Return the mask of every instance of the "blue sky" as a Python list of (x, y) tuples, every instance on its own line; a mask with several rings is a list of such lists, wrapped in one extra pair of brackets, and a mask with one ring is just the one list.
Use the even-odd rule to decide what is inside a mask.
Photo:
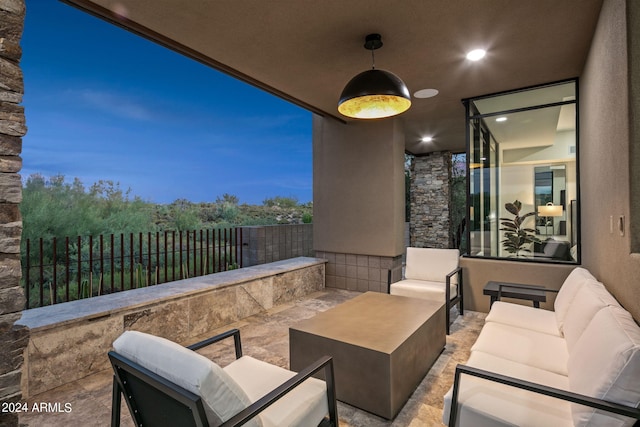
[(260, 204), (264, 199), (276, 196), (292, 196), (303, 202), (312, 201), (312, 168), (311, 113), (265, 92), (248, 85), (62, 3), (49, 0), (27, 0), (27, 14), (22, 42), (25, 91), (24, 102), (28, 133), (23, 139), (23, 178), (37, 172), (47, 177), (61, 173), (71, 183), (76, 176), (88, 187), (99, 180), (111, 180), (145, 200), (166, 204), (182, 197), (195, 202), (215, 201), (216, 197), (227, 193), (237, 196), (241, 203)]

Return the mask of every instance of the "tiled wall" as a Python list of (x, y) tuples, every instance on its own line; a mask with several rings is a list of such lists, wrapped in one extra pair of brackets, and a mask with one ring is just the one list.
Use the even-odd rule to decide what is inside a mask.
[(389, 278), (389, 272), (391, 272), (391, 284), (401, 279), (402, 271), (402, 256), (392, 257), (350, 254), (316, 251), (316, 257), (329, 260), (326, 267), (326, 286), (329, 287), (363, 292), (372, 291), (387, 293)]
[(313, 256), (313, 224), (292, 224), (290, 225), (254, 226), (242, 227), (243, 263), (244, 267), (261, 264), (302, 256)]

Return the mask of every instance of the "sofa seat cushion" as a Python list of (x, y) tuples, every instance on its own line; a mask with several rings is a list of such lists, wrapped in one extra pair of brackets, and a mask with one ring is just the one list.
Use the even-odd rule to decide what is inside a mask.
[[(159, 337), (136, 331), (125, 331), (113, 344), (114, 348), (117, 353), (161, 376), (202, 398), (208, 420), (211, 425), (218, 425), (232, 417), (250, 404), (251, 400), (239, 385), (219, 366), (207, 358), (172, 341)], [(262, 425), (260, 420), (253, 420), (246, 425), (257, 426)]]
[(533, 367), (553, 372), (560, 375), (567, 375), (567, 363), (569, 355), (563, 338), (539, 332), (493, 322), (489, 322), (484, 325), (476, 342), (472, 347), (471, 351), (479, 351)]
[[(395, 295), (441, 301), (445, 301), (445, 290), (446, 284), (443, 282), (435, 282), (419, 280), (407, 279), (391, 284), (390, 289), (390, 294)], [(457, 296), (456, 284), (450, 284), (451, 299)]]
[[(408, 279), (421, 280), (433, 282), (445, 282), (446, 276), (458, 267), (460, 254), (458, 249), (446, 249), (424, 248), (407, 247), (405, 278)], [(457, 283), (457, 275), (451, 277), (451, 283)]]
[[(258, 415), (265, 427), (277, 427), (318, 425), (328, 413), (328, 406), (325, 382), (315, 378), (310, 378)], [(253, 403), (289, 379), (296, 375), (296, 373), (274, 365), (257, 360), (249, 356), (244, 356), (224, 368), (225, 372), (242, 388)]]
[[(572, 391), (586, 395), (633, 407), (640, 406), (640, 328), (628, 312), (617, 306), (609, 306), (597, 312), (572, 349), (569, 359), (569, 382)], [(574, 405), (573, 410), (575, 426), (597, 426), (602, 425), (629, 426), (633, 425), (633, 420)]]
[(504, 324), (531, 330), (555, 336), (562, 336), (561, 332), (558, 328), (555, 313), (551, 311), (539, 309), (528, 306), (498, 301), (491, 306), (491, 309), (484, 322), (492, 322)]
[[(568, 402), (466, 375), (462, 375), (460, 384), (459, 401), (462, 405), (459, 410), (460, 425), (489, 427), (490, 426), (572, 426), (571, 407)], [(568, 389), (568, 377), (480, 352), (473, 352), (466, 365), (509, 376), (561, 389)], [(444, 397), (443, 423), (448, 424), (452, 397), (452, 388)]]

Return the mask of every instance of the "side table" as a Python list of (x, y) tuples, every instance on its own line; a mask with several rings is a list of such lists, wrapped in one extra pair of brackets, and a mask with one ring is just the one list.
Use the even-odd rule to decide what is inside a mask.
[[(493, 281), (488, 281), (483, 290), (483, 294), (491, 296), (490, 305), (497, 301), (499, 296), (507, 298), (512, 298), (532, 301), (534, 308), (540, 308), (540, 302), (546, 302), (546, 294), (544, 286), (532, 285), (528, 285), (513, 283)], [(500, 286), (502, 286), (501, 292), (500, 290)]]

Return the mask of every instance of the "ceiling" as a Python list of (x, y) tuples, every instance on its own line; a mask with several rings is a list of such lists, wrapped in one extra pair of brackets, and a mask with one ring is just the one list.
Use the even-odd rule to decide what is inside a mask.
[[(404, 80), (412, 94), (421, 89), (434, 88), (440, 92), (434, 98), (413, 99), (410, 110), (398, 117), (405, 129), (405, 147), (408, 152), (418, 154), (444, 150), (465, 151), (465, 114), (462, 99), (577, 77), (582, 71), (603, 0), (404, 0), (400, 2), (388, 0), (234, 0), (63, 0), (291, 101), (316, 113), (349, 123), (337, 110), (337, 101), (344, 86), (354, 75), (371, 67), (371, 53), (363, 48), (365, 35), (379, 32), (385, 45), (375, 52), (376, 68), (392, 71)], [(487, 56), (477, 63), (466, 60), (465, 53), (476, 48), (486, 48)], [(420, 142), (423, 136), (433, 136), (433, 142)]]

